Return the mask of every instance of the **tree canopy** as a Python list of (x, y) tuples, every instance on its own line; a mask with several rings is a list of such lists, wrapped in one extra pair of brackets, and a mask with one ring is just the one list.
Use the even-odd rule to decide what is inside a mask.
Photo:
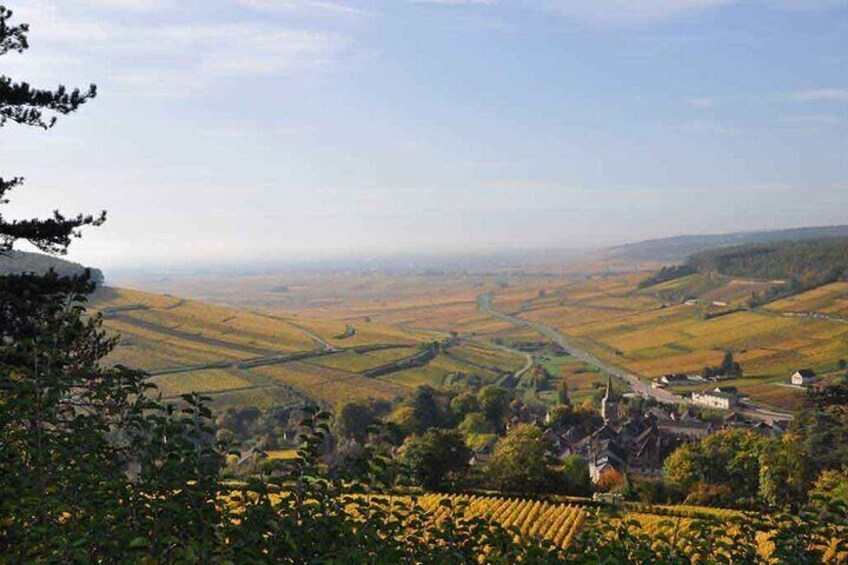
[(488, 467), (488, 478), (497, 489), (510, 492), (538, 492), (549, 486), (552, 481), (551, 467), (547, 454), (547, 446), (540, 429), (528, 424), (520, 424), (508, 432), (497, 444)]
[(466, 446), (462, 436), (458, 431), (449, 430), (429, 429), (423, 435), (410, 437), (404, 446), (404, 452), (403, 459), (409, 467), (412, 475), (418, 484), (429, 490), (438, 490), (449, 489), (462, 479), (469, 469), (469, 460), (471, 456), (471, 452)]
[[(18, 82), (5, 75), (0, 75), (0, 129), (10, 123), (51, 129), (60, 115), (66, 115), (76, 111), (96, 96), (97, 90), (94, 84), (84, 90), (76, 89), (69, 90), (61, 85), (53, 89), (36, 89), (26, 82)], [(12, 249), (16, 241), (25, 240), (41, 250), (50, 253), (65, 253), (72, 239), (81, 235), (80, 227), (101, 225), (105, 218), (105, 212), (98, 215), (80, 215), (69, 217), (55, 211), (51, 217), (40, 219), (9, 220), (0, 215), (0, 253), (7, 252)], [(0, 56), (16, 53), (22, 53), (29, 48), (27, 36), (29, 29), (26, 24), (11, 24), (13, 12), (0, 5)], [(9, 177), (0, 176), (0, 205), (8, 203), (7, 193), (23, 184), (23, 178), (17, 176)]]

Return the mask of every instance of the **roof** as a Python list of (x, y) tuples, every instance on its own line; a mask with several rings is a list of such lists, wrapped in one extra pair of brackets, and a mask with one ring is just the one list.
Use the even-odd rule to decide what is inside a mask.
[(708, 429), (711, 424), (698, 420), (691, 420), (681, 421), (668, 419), (666, 420), (661, 420), (657, 422), (657, 427), (660, 428), (691, 429)]
[(614, 395), (614, 393), (612, 385), (612, 377), (608, 375), (608, 379), (604, 398), (609, 400), (613, 399)]
[(726, 422), (746, 422), (746, 419), (738, 412), (734, 411), (730, 411), (729, 413), (724, 416), (723, 420)]
[(679, 382), (688, 381), (689, 379), (687, 375), (683, 374), (668, 374), (661, 377), (668, 381), (672, 381)]
[(800, 374), (802, 377), (807, 378), (813, 378), (817, 375), (816, 374), (813, 370), (807, 368), (803, 369), (797, 370), (795, 374)]
[(732, 400), (737, 398), (736, 388), (728, 387), (723, 389), (719, 388), (703, 391), (694, 391), (692, 394), (693, 400), (696, 395), (717, 398)]

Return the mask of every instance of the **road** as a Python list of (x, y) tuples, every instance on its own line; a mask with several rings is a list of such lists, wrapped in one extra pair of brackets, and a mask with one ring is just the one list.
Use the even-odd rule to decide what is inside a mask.
[[(551, 339), (571, 356), (576, 359), (595, 366), (608, 374), (625, 381), (632, 391), (646, 398), (652, 398), (663, 404), (691, 404), (691, 400), (687, 398), (664, 389), (655, 389), (634, 374), (612, 364), (601, 360), (590, 353), (577, 347), (569, 338), (555, 329), (539, 323), (530, 321), (493, 309), (491, 293), (485, 293), (478, 296), (478, 306), (481, 311), (523, 328), (531, 328), (542, 335)], [(758, 418), (777, 419), (792, 419), (791, 415), (780, 412), (771, 411), (745, 402), (739, 411), (747, 415)]]
[(307, 327), (289, 319), (259, 312), (250, 312), (256, 315), (284, 322), (298, 329), (307, 335), (323, 349), (329, 352), (341, 351), (328, 341)]
[(512, 348), (497, 344), (483, 344), (489, 347), (494, 347), (497, 349), (519, 355), (523, 356), (525, 359), (524, 365), (517, 371), (513, 375), (517, 381), (521, 379), (521, 377), (531, 369), (532, 369), (534, 361), (533, 356), (529, 353)]

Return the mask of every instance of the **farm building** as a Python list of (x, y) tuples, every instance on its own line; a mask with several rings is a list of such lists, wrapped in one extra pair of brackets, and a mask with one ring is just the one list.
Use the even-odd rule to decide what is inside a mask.
[(659, 381), (664, 385), (685, 384), (689, 382), (689, 377), (684, 374), (667, 374), (660, 377)]
[(790, 381), (792, 385), (801, 386), (807, 386), (816, 383), (816, 376), (815, 372), (810, 369), (802, 369), (797, 371), (791, 376)]
[(728, 410), (733, 407), (738, 403), (738, 396), (735, 390), (720, 387), (716, 387), (716, 389), (708, 391), (696, 392), (692, 392), (692, 400), (694, 404), (712, 408)]
[(664, 418), (657, 421), (656, 427), (661, 433), (674, 437), (682, 437), (692, 439), (700, 439), (709, 434), (712, 430), (711, 424), (694, 419), (676, 420)]

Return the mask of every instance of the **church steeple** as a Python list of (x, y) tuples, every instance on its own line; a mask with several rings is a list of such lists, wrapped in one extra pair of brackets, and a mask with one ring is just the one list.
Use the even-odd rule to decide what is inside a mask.
[(612, 378), (608, 375), (605, 395), (601, 402), (601, 415), (605, 423), (609, 423), (613, 419), (617, 417), (617, 410), (612, 383)]

